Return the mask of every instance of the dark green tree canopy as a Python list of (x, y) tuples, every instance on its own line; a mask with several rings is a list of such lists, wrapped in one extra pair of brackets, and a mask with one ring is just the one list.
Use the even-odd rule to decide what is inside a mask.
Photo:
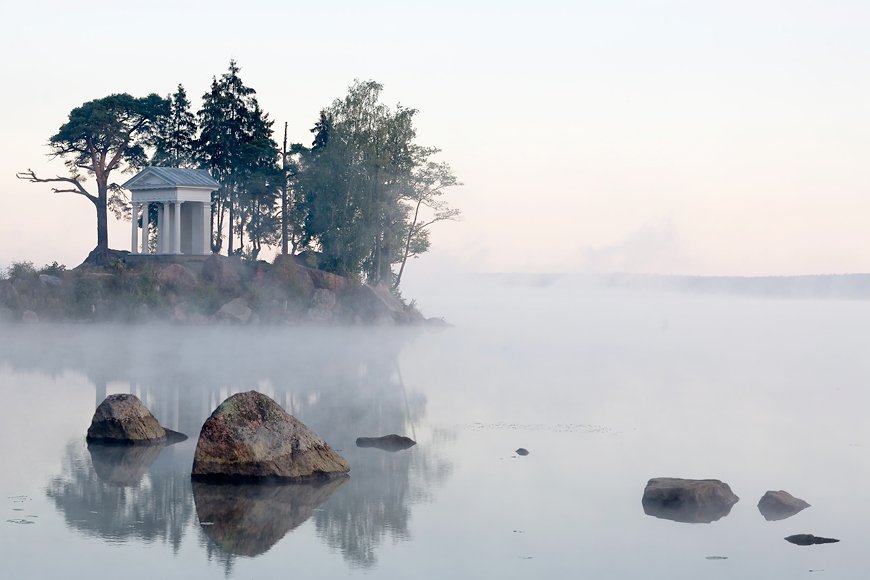
[(170, 104), (168, 115), (161, 117), (156, 124), (154, 139), (155, 151), (150, 164), (157, 165), (179, 167), (195, 167), (197, 163), (196, 158), (196, 142), (198, 128), (196, 118), (190, 109), (191, 104), (183, 86), (179, 84), (175, 93), (167, 97)]
[[(243, 233), (247, 227), (255, 255), (259, 250), (263, 223), (273, 223), (271, 219), (281, 184), (279, 179), (263, 179), (278, 168), (279, 148), (272, 138), (272, 122), (257, 101), (255, 90), (245, 85), (239, 75), (240, 69), (235, 61), (231, 61), (228, 70), (219, 78), (213, 79), (210, 91), (203, 96), (203, 104), (198, 114), (201, 129), (198, 144), (200, 159), (222, 186), (213, 196), (212, 215), (215, 236), (212, 246), (215, 251), (220, 251), (226, 216), (227, 224), (228, 253), (234, 253), (234, 231), (239, 237), (239, 251), (243, 244)], [(269, 184), (269, 188), (263, 190), (264, 184)], [(260, 212), (269, 212), (268, 217)]]
[(98, 177), (119, 167), (124, 162), (131, 168), (141, 168), (147, 160), (146, 147), (152, 144), (154, 123), (169, 113), (169, 102), (154, 93), (139, 99), (125, 93), (112, 95), (88, 102), (72, 110), (67, 121), (49, 141), (54, 155), (65, 159), (66, 164), (72, 169), (81, 168), (93, 173)]

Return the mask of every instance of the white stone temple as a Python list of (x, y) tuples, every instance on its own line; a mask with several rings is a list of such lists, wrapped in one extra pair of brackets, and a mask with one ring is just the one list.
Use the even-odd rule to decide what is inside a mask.
[[(132, 210), (131, 254), (149, 254), (149, 205), (157, 203), (157, 254), (211, 255), (211, 229), (210, 218), (211, 194), (220, 187), (206, 170), (153, 166), (146, 168), (121, 186), (131, 192)], [(140, 214), (142, 235), (139, 241)]]

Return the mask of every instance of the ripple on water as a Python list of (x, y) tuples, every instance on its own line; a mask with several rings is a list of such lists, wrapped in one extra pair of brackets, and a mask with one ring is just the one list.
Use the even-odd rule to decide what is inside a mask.
[(573, 423), (563, 423), (551, 424), (545, 423), (531, 424), (500, 422), (490, 423), (477, 422), (462, 425), (461, 428), (472, 431), (499, 430), (534, 431), (560, 433), (591, 433), (611, 435), (618, 435), (619, 432), (607, 426)]

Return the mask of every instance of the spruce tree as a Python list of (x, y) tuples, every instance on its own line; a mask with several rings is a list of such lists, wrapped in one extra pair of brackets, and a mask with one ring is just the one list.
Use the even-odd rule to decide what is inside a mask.
[(151, 161), (152, 165), (179, 167), (196, 167), (195, 155), (196, 151), (197, 127), (196, 118), (189, 108), (191, 104), (183, 86), (179, 84), (175, 93), (166, 97), (170, 104), (169, 115), (160, 119), (156, 127), (155, 142), (155, 152)]
[[(222, 233), (226, 222), (228, 235), (228, 254), (236, 253), (235, 243), (237, 234), (240, 240), (238, 251), (243, 249), (243, 234), (248, 224), (252, 222), (252, 212), (256, 213), (253, 228), (259, 232), (265, 208), (274, 213), (274, 200), (270, 205), (265, 197), (278, 195), (278, 183), (274, 180), (261, 180), (262, 172), (277, 168), (278, 152), (277, 144), (272, 140), (272, 122), (258, 104), (255, 90), (245, 85), (239, 75), (240, 69), (234, 59), (227, 70), (220, 78), (213, 78), (211, 90), (203, 96), (203, 105), (199, 112), (200, 130), (198, 146), (203, 164), (221, 184), (221, 188), (213, 195), (212, 216), (214, 235), (213, 250), (219, 252), (222, 246)], [(256, 202), (252, 201), (250, 191), (257, 191)], [(264, 236), (257, 234), (257, 245), (261, 243)], [(265, 184), (269, 185), (268, 194), (261, 189)]]

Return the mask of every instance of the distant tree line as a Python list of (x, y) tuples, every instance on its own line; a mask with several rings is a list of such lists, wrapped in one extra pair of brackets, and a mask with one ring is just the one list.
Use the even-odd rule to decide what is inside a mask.
[[(414, 118), (418, 110), (397, 105), (394, 109), (380, 103), (382, 85), (372, 81), (355, 81), (344, 96), (322, 110), (312, 129), (312, 145), (288, 144), (286, 122), (282, 147), (274, 139), (273, 121), (259, 105), (255, 90), (243, 83), (237, 63), (232, 60), (226, 73), (214, 78), (198, 112), (194, 113), (183, 85), (165, 99), (155, 94), (140, 99), (122, 93), (90, 101), (70, 111), (69, 119), (49, 141), (53, 156), (64, 159), (70, 174), (39, 178), (31, 169), (17, 175), (31, 182), (60, 184), (52, 191), (82, 195), (95, 205), (97, 220), (97, 253), (108, 253), (107, 215), (130, 216), (126, 194), (109, 179), (114, 171), (131, 172), (153, 165), (207, 169), (220, 184), (212, 199), (212, 251), (256, 259), (264, 247), (279, 247), (284, 255), (309, 251), (322, 269), (398, 288), (408, 259), (429, 250), (429, 226), (460, 215), (442, 197), (448, 188), (460, 185), (449, 164), (434, 161), (439, 149), (417, 145)], [(83, 175), (94, 177), (96, 190), (86, 188)], [(156, 228), (156, 208), (148, 221)]]

